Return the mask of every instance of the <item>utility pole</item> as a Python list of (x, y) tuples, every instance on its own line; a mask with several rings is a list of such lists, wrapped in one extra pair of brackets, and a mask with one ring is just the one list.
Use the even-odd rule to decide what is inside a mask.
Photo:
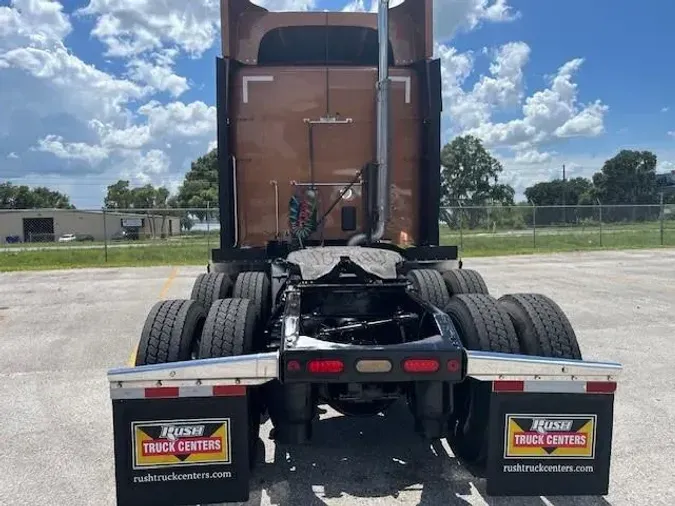
[(566, 171), (565, 166), (563, 163), (562, 170), (562, 194), (563, 216), (563, 223), (566, 224), (566, 206), (565, 208), (566, 202)]

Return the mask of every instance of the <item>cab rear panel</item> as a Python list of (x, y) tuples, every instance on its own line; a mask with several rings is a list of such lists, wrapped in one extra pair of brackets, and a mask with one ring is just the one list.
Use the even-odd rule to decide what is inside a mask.
[[(234, 129), (232, 149), (236, 154), (237, 192), (237, 215), (240, 245), (245, 246), (263, 246), (270, 240), (279, 238), (288, 227), (289, 217), (288, 203), (294, 194), (304, 194), (313, 182), (319, 195), (321, 215), (336, 200), (337, 204), (326, 217), (322, 230), (325, 238), (347, 240), (366, 224), (363, 179), (358, 172), (374, 157), (376, 133), (375, 124), (375, 106), (377, 67), (309, 67), (257, 66), (240, 68), (233, 73), (231, 106)], [(385, 237), (399, 244), (413, 244), (418, 240), (417, 213), (419, 194), (420, 125), (418, 77), (414, 69), (392, 69), (391, 106), (392, 126), (391, 181), (391, 216)], [(356, 215), (351, 226), (342, 218), (345, 206)], [(354, 178), (359, 178), (343, 199), (339, 196)]]

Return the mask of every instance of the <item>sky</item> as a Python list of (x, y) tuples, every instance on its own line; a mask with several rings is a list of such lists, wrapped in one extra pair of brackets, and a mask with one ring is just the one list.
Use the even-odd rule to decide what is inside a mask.
[[(0, 0), (0, 180), (17, 184), (44, 185), (67, 193), (78, 208), (100, 207), (108, 185), (123, 177), (135, 184), (163, 184), (175, 192), (191, 162), (215, 146), (216, 130), (215, 87), (215, 61), (220, 49), (219, 0)], [(675, 46), (675, 2), (668, 0), (564, 0), (434, 0), (435, 54), (443, 62), (443, 143), (463, 134), (477, 135), (505, 168), (501, 180), (514, 186), (518, 199), (533, 182), (561, 177), (563, 164), (569, 177), (589, 177), (621, 149), (647, 149), (658, 155), (659, 171), (675, 170), (675, 70), (666, 48)], [(251, 0), (271, 10), (372, 10), (373, 0)]]

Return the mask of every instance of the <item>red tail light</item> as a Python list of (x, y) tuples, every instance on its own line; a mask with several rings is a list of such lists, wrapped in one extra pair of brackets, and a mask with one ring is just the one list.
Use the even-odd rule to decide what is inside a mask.
[(308, 372), (315, 374), (337, 374), (343, 372), (344, 368), (343, 362), (339, 360), (329, 359), (331, 360), (325, 359), (327, 360), (312, 360), (307, 364), (307, 368)]
[(403, 362), (403, 368), (405, 372), (410, 373), (433, 373), (438, 371), (440, 367), (439, 361), (435, 359), (408, 359)]

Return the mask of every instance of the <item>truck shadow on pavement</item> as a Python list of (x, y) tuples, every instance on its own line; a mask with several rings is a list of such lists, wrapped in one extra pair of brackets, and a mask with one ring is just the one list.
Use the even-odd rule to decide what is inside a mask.
[[(545, 504), (560, 506), (592, 506), (611, 505), (602, 497), (570, 497), (541, 499), (520, 497), (498, 498), (488, 497), (485, 492), (485, 481), (472, 475), (468, 469), (457, 461), (446, 442), (426, 443), (414, 432), (411, 417), (404, 403), (397, 403), (384, 415), (366, 418), (336, 416), (315, 421), (312, 442), (307, 445), (275, 446), (273, 462), (266, 462), (260, 448), (257, 465), (251, 477), (251, 498), (245, 505), (260, 505), (265, 494), (272, 505), (287, 506), (326, 506), (342, 496), (344, 504), (354, 504), (360, 498), (380, 498), (379, 503), (390, 503), (424, 506), (486, 505), (493, 506), (539, 506)], [(267, 431), (261, 431), (261, 436), (266, 438)]]

